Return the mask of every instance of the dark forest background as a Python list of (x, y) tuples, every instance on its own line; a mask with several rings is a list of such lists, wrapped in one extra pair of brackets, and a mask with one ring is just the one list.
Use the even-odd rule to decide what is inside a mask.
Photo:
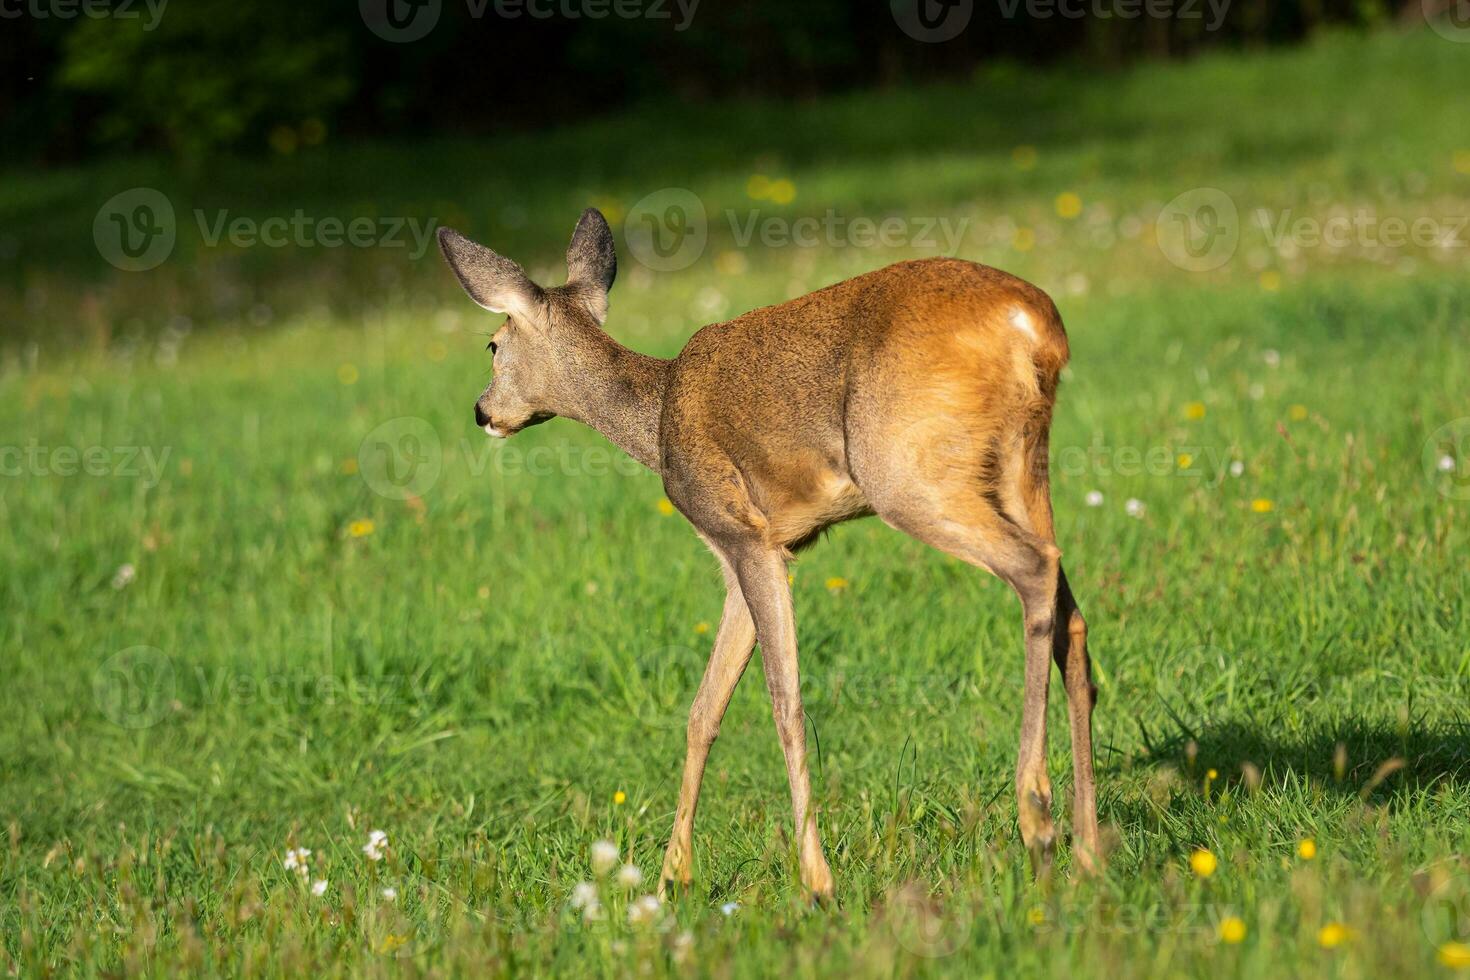
[[(90, 16), (79, 12), (83, 0), (2, 0), (0, 27), (0, 131), (10, 163), (69, 161), (117, 150), (161, 150), (187, 160), (220, 151), (278, 152), (340, 136), (384, 138), (453, 133), (478, 135), (558, 124), (635, 103), (696, 102), (754, 96), (799, 100), (830, 92), (968, 75), (978, 68), (1068, 61), (1104, 70), (1140, 59), (1187, 57), (1205, 50), (1289, 43), (1327, 25), (1370, 28), (1404, 14), (1402, 0), (1232, 0), (1218, 19), (1220, 0), (1169, 0), (1172, 17), (1099, 17), (1092, 0), (923, 0), (932, 18), (968, 13), (965, 29), (945, 42), (919, 43), (900, 26), (916, 0), (701, 0), (688, 19), (676, 0), (621, 0), (644, 15), (587, 17), (600, 0), (534, 0), (548, 16), (507, 16), (490, 0), (381, 0), (256, 4), (225, 0), (171, 0), (156, 17), (143, 0), (86, 0)], [(401, 21), (437, 4), (435, 25), (421, 39), (394, 42), (371, 28), (388, 1)], [(1108, 0), (1105, 10), (1127, 9), (1128, 0)]]

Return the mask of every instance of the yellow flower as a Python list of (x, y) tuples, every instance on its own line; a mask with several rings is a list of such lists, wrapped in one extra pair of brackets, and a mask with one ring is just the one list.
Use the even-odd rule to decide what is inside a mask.
[(699, 635), (707, 634), (710, 628), (710, 624), (706, 622), (701, 621), (694, 626), (694, 631)]
[(1448, 941), (1439, 947), (1436, 958), (1441, 965), (1455, 969), (1463, 969), (1470, 968), (1470, 945), (1455, 941)]
[(660, 514), (667, 516), (672, 516), (675, 512), (675, 506), (666, 498), (661, 498), (657, 504), (657, 508)]
[(825, 585), (828, 590), (835, 593), (847, 588), (849, 584), (845, 578), (839, 577), (831, 577), (825, 580)]
[(375, 530), (375, 523), (369, 519), (359, 519), (351, 522), (348, 527), (348, 531), (351, 537), (358, 538), (364, 537), (373, 534)]
[(1039, 926), (1044, 924), (1046, 916), (1045, 911), (1041, 906), (1033, 906), (1028, 912), (1028, 921), (1034, 926)]
[(345, 363), (339, 366), (337, 373), (338, 378), (341, 384), (348, 386), (355, 384), (359, 378), (359, 373), (357, 368), (352, 363)]
[(1294, 404), (1289, 407), (1289, 417), (1295, 421), (1302, 421), (1308, 418), (1308, 410), (1305, 405), (1298, 404)]
[(1034, 231), (1029, 228), (1024, 227), (1016, 228), (1013, 238), (1013, 247), (1018, 251), (1025, 252), (1029, 251), (1034, 247), (1036, 239)]
[(1282, 278), (1280, 273), (1274, 270), (1267, 270), (1262, 272), (1259, 278), (1259, 282), (1262, 289), (1269, 292), (1274, 292), (1280, 290), (1282, 283)]
[(1081, 214), (1083, 206), (1082, 200), (1078, 194), (1068, 191), (1057, 196), (1055, 200), (1055, 208), (1058, 215), (1065, 219), (1074, 219)]
[(1307, 838), (1300, 841), (1297, 848), (1297, 852), (1300, 858), (1305, 861), (1309, 861), (1314, 859), (1317, 853), (1317, 847), (1313, 839)]
[(1197, 849), (1191, 854), (1190, 865), (1195, 874), (1202, 878), (1208, 878), (1215, 872), (1218, 864), (1216, 857), (1207, 849)]
[(779, 205), (786, 205), (793, 202), (797, 193), (794, 183), (790, 179), (782, 178), (771, 182), (769, 190), (769, 200)]
[(1177, 458), (1177, 464), (1180, 469), (1188, 469), (1192, 463), (1193, 459), (1192, 455), (1187, 453), (1180, 453)]
[(1237, 944), (1243, 941), (1247, 933), (1247, 927), (1243, 920), (1236, 916), (1228, 916), (1221, 921), (1219, 927), (1219, 936), (1221, 941), (1227, 944)]
[(1270, 513), (1274, 508), (1274, 504), (1270, 499), (1262, 498), (1257, 498), (1251, 501), (1251, 508), (1254, 513)]
[(346, 475), (353, 475), (359, 472), (359, 467), (358, 460), (354, 458), (350, 458), (342, 461), (341, 466), (341, 472)]
[(787, 580), (789, 585), (794, 585), (795, 577), (794, 573), (788, 572)]
[(1038, 152), (1034, 146), (1026, 145), (1021, 145), (1014, 148), (1012, 152), (1013, 163), (1019, 169), (1025, 171), (1031, 170), (1036, 166), (1038, 159)]
[(1352, 931), (1346, 926), (1337, 922), (1329, 922), (1320, 929), (1317, 936), (1318, 944), (1325, 949), (1332, 949), (1341, 945), (1352, 937)]
[(1207, 770), (1206, 776), (1208, 780), (1214, 781), (1214, 780), (1218, 779), (1218, 771), (1212, 767), (1211, 769)]
[(747, 197), (757, 200), (762, 200), (769, 196), (772, 183), (768, 177), (762, 174), (754, 174), (749, 179), (746, 186)]
[(1187, 419), (1194, 420), (1203, 419), (1207, 413), (1207, 408), (1203, 402), (1195, 401), (1186, 404), (1184, 408), (1184, 413)]
[(613, 801), (615, 805), (622, 805), (627, 801), (626, 793), (622, 790), (617, 790), (613, 795)]
[(408, 941), (408, 937), (403, 935), (390, 934), (385, 936), (379, 945), (378, 950), (379, 954), (387, 954), (391, 953), (405, 945)]

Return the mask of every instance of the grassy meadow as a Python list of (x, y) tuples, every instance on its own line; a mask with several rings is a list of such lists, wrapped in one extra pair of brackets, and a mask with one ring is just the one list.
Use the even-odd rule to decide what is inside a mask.
[[(9, 172), (0, 183), (0, 324), (0, 651), (0, 956), (11, 975), (556, 973), (577, 976), (1450, 976), (1470, 968), (1470, 697), (1470, 134), (1464, 114), (1470, 51), (1429, 32), (1325, 37), (1299, 50), (1221, 56), (1111, 75), (990, 69), (965, 83), (789, 105), (665, 108), (501, 141), (284, 147), (189, 174), (147, 157), (52, 172)], [(622, 249), (608, 331), (635, 349), (671, 356), (698, 327), (904, 258), (951, 253), (1008, 269), (1053, 293), (1073, 343), (1053, 430), (1053, 493), (1067, 569), (1092, 630), (1100, 811), (1111, 852), (1104, 876), (1074, 880), (1064, 844), (1052, 879), (1035, 882), (1019, 839), (1012, 788), (1023, 658), (1019, 603), (1001, 583), (870, 520), (840, 527), (792, 566), (815, 789), (838, 902), (812, 909), (796, 888), (787, 785), (758, 664), (740, 685), (712, 755), (696, 829), (693, 891), (649, 909), (675, 804), (688, 713), (723, 601), (717, 565), (648, 475), (588, 430), (561, 420), (494, 443), (472, 425), (495, 318), (469, 304), (433, 249), (208, 243), (196, 216), (398, 219), (455, 225), (553, 281), (576, 216), (591, 202), (608, 212)], [(119, 272), (98, 253), (93, 222), (104, 200), (139, 185), (162, 192), (175, 209), (177, 245), (156, 269)], [(707, 245), (683, 268), (658, 269), (623, 240), (645, 198), (687, 189), (706, 211)], [(1070, 786), (1064, 698), (1054, 680), (1050, 762), (1062, 832)], [(1188, 242), (1171, 240), (1170, 204), (1194, 192), (1196, 229)], [(600, 840), (639, 871), (598, 877), (590, 862)], [(813, 245), (783, 243), (798, 218), (827, 218)], [(861, 241), (857, 218), (897, 221), (887, 242)]]

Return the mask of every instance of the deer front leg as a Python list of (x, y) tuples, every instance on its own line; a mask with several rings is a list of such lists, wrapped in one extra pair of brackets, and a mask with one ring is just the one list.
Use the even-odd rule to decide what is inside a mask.
[(762, 551), (740, 557), (736, 564), (737, 575), (757, 632), (777, 731), (783, 748), (793, 805), (801, 880), (813, 897), (823, 901), (833, 895), (834, 881), (821, 844), (811, 791), (806, 752), (805, 724), (800, 690), (793, 606), (785, 561), (777, 552)]
[(688, 885), (692, 878), (692, 830), (707, 758), (734, 690), (752, 655), (755, 638), (754, 626), (737, 582), (727, 568), (728, 591), (712, 654), (690, 711), (687, 729), (685, 764), (673, 828), (664, 860), (660, 883), (660, 894), (665, 894), (670, 887)]

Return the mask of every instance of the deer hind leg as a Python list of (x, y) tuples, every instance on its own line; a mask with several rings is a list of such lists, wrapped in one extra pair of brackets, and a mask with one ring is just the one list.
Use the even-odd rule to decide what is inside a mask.
[(947, 500), (911, 500), (876, 508), (879, 516), (892, 526), (951, 555), (991, 571), (1012, 586), (1022, 601), (1025, 642), (1025, 683), (1016, 778), (1019, 826), (1038, 876), (1048, 871), (1056, 837), (1051, 808), (1051, 788), (1046, 759), (1046, 710), (1054, 639), (1059, 565), (1056, 547), (1010, 519), (993, 501), (972, 486), (949, 493)]
[(1061, 673), (1067, 694), (1072, 751), (1074, 791), (1073, 817), (1074, 857), (1080, 869), (1087, 872), (1099, 871), (1103, 862), (1097, 813), (1091, 726), (1092, 714), (1096, 700), (1096, 686), (1092, 683), (1090, 659), (1087, 648), (1087, 626), (1074, 598), (1065, 574), (1059, 568), (1055, 635), (1053, 643), (1053, 656)]

